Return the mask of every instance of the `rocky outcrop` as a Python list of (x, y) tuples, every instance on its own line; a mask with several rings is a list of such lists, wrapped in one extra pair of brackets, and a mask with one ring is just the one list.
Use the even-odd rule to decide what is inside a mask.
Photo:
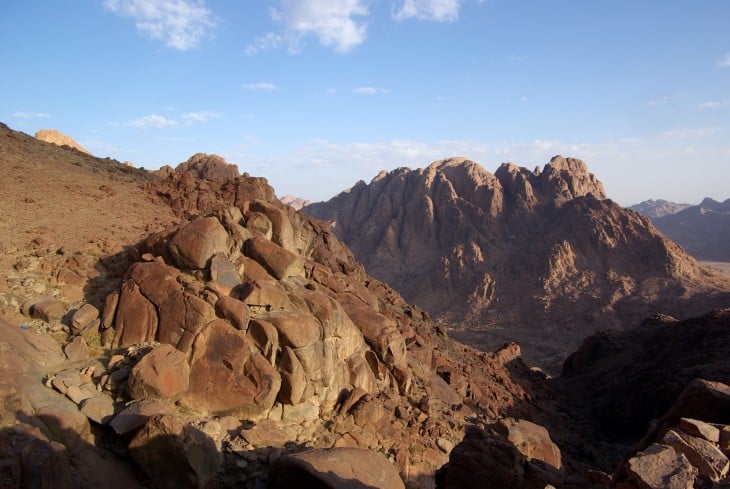
[(168, 166), (162, 168), (155, 173), (164, 177), (173, 173), (182, 174), (189, 173), (197, 179), (204, 180), (222, 181), (235, 180), (239, 175), (238, 167), (225, 161), (222, 157), (214, 154), (196, 153), (185, 162), (180, 164), (174, 169)]
[(70, 137), (54, 129), (42, 129), (36, 132), (35, 137), (36, 139), (61, 146), (67, 146), (83, 153), (90, 154), (90, 153)]
[(730, 282), (701, 268), (677, 246), (656, 230), (647, 219), (608, 201), (602, 185), (580, 160), (557, 156), (541, 169), (533, 171), (505, 163), (493, 174), (465, 158), (444, 160), (418, 170), (400, 168), (389, 173), (382, 172), (369, 184), (361, 182), (329, 201), (304, 207), (303, 211), (328, 222), (371, 274), (395, 287), (408, 300), (467, 331), (453, 333), (458, 339), (491, 350), (510, 340), (519, 342), (527, 358), (551, 367), (581, 343), (583, 337), (599, 329), (638, 321), (658, 310), (680, 316), (703, 313), (729, 298)]
[[(680, 322), (667, 317), (659, 317), (649, 320), (641, 327), (621, 332), (604, 332), (586, 339), (581, 348), (566, 360), (558, 382), (570, 400), (572, 408), (585, 414), (604, 440), (625, 442), (638, 439), (645, 433), (652, 419), (658, 419), (674, 405), (679, 406), (683, 402), (680, 394), (696, 377), (730, 384), (730, 358), (727, 354), (726, 346), (730, 340), (730, 309), (724, 309)], [(720, 422), (706, 417), (697, 406), (690, 406), (680, 416)], [(697, 394), (698, 405), (702, 403), (701, 396)]]

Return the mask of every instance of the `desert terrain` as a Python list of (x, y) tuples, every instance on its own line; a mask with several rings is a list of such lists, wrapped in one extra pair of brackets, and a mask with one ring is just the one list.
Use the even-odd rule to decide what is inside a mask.
[[(1, 268), (0, 295), (0, 457), (3, 487), (131, 487), (282, 488), (286, 487), (471, 488), (601, 488), (722, 487), (727, 484), (730, 423), (729, 310), (720, 308), (680, 319), (660, 314), (588, 337), (551, 378), (524, 357), (507, 324), (501, 329), (506, 343), (495, 348), (455, 341), (452, 327), (405, 300), (392, 286), (371, 276), (327, 225), (280, 202), (264, 177), (243, 175), (217, 155), (197, 154), (177, 166), (151, 173), (40, 140), (2, 125), (0, 129)], [(689, 261), (683, 269), (706, 277), (704, 269)]]

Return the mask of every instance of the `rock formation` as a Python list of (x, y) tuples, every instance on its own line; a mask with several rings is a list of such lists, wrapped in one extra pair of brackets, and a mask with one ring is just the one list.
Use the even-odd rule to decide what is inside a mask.
[[(286, 487), (295, 484), (310, 487), (504, 487), (605, 488), (614, 485), (651, 482), (680, 461), (681, 480), (698, 484), (728, 484), (724, 461), (728, 448), (726, 387), (719, 384), (722, 361), (712, 351), (722, 339), (723, 311), (699, 320), (708, 331), (686, 330), (697, 341), (661, 340), (662, 332), (682, 336), (685, 329), (658, 316), (646, 328), (680, 365), (661, 378), (637, 361), (660, 356), (632, 353), (631, 362), (654, 383), (647, 392), (668, 393), (652, 429), (616, 442), (583, 400), (592, 388), (602, 405), (618, 405), (609, 396), (627, 396), (618, 385), (621, 378), (636, 380), (608, 346), (594, 348), (603, 354), (577, 353), (566, 366), (565, 379), (552, 380), (523, 362), (520, 347), (512, 342), (493, 352), (482, 352), (449, 339), (445, 329), (386, 285), (371, 277), (326, 226), (280, 203), (264, 179), (241, 175), (227, 180), (201, 179), (188, 168), (151, 181), (148, 173), (51, 145), (0, 126), (0, 158), (11, 163), (0, 182), (3, 199), (0, 298), (0, 463), (3, 487)], [(652, 341), (634, 337), (637, 347), (649, 348)], [(662, 445), (659, 458), (651, 444)], [(686, 380), (697, 374), (710, 380)]]
[(555, 365), (588, 334), (599, 329), (638, 321), (652, 313), (661, 311), (680, 316), (701, 313), (722, 302), (717, 291), (730, 291), (730, 284), (700, 267), (676, 245), (656, 230), (646, 218), (625, 210), (607, 199), (602, 185), (580, 160), (555, 156), (544, 168), (532, 171), (505, 163), (493, 174), (465, 158), (439, 161), (422, 170), (402, 168), (376, 176), (370, 184), (361, 182), (325, 203), (309, 205), (303, 211), (332, 223), (335, 234), (344, 241), (372, 275), (390, 284), (413, 302), (453, 325), (467, 325), (468, 331), (454, 334), (465, 342), (491, 349), (509, 339), (519, 341), (527, 357), (546, 366)]
[(90, 153), (70, 137), (54, 129), (41, 129), (35, 133), (35, 138), (43, 141), (55, 144), (59, 146), (67, 146), (84, 153), (90, 154)]

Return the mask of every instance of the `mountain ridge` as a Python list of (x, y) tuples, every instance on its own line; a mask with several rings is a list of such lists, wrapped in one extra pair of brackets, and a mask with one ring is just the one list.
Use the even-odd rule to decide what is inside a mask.
[[(730, 289), (726, 281), (703, 268), (659, 232), (646, 217), (625, 210), (608, 199), (602, 185), (581, 160), (558, 156), (534, 171), (506, 162), (493, 174), (466, 158), (439, 160), (422, 169), (399, 168), (388, 173), (379, 173), (369, 185), (361, 182), (327, 202), (309, 205), (302, 211), (332, 223), (335, 234), (346, 243), (371, 274), (395, 287), (408, 299), (449, 323), (468, 322), (464, 339), (475, 342), (468, 332), (493, 328), (494, 338), (484, 346), (493, 348), (515, 332), (527, 356), (553, 342), (551, 350), (538, 353), (556, 363), (561, 355), (578, 345), (583, 336), (599, 329), (638, 321), (664, 307), (669, 314), (699, 314), (715, 305)], [(541, 331), (541, 345), (536, 345), (535, 331)]]

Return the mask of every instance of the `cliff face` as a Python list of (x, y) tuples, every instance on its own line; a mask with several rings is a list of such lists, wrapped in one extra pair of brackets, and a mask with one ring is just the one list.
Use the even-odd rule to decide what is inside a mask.
[[(576, 346), (582, 337), (598, 329), (618, 326), (624, 321), (633, 322), (660, 310), (680, 316), (701, 312), (714, 304), (717, 288), (728, 290), (728, 285), (706, 271), (654, 228), (648, 219), (608, 201), (602, 185), (581, 160), (556, 156), (542, 169), (531, 170), (505, 163), (493, 174), (468, 159), (452, 159), (436, 162), (424, 169), (401, 168), (388, 173), (382, 172), (369, 184), (361, 182), (328, 202), (304, 207), (304, 213), (332, 222), (335, 234), (343, 240), (372, 275), (392, 285), (410, 301), (470, 332), (455, 333), (462, 339), (492, 349), (508, 339), (518, 339), (527, 354), (545, 366)], [(472, 332), (492, 328), (488, 336)]]

